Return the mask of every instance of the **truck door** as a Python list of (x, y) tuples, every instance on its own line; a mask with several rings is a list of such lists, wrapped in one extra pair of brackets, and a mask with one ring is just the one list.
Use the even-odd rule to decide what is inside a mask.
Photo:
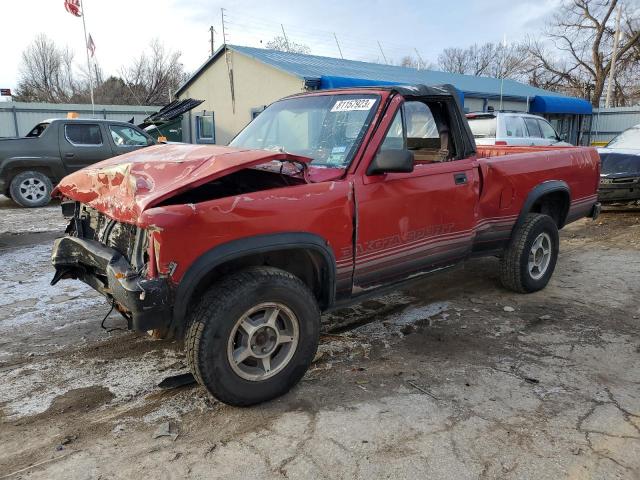
[(474, 159), (456, 159), (454, 137), (456, 130), (449, 128), (444, 102), (430, 104), (410, 100), (397, 110), (378, 150), (407, 148), (415, 154), (414, 172), (408, 173), (392, 173), (361, 176), (362, 183), (356, 184), (357, 226), (354, 279), (354, 293), (450, 265), (468, 255), (472, 247), (479, 191), (478, 182), (478, 170)]
[(60, 126), (59, 136), (60, 154), (64, 165), (68, 173), (85, 167), (89, 165), (113, 156), (110, 147), (105, 141), (102, 131), (98, 123), (71, 121), (65, 122)]

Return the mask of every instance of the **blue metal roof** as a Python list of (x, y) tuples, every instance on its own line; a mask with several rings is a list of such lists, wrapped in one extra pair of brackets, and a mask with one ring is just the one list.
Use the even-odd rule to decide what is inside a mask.
[[(414, 68), (295, 53), (242, 46), (227, 45), (228, 48), (305, 80), (308, 84), (320, 88), (334, 88), (352, 86), (365, 86), (399, 84), (409, 85), (420, 84), (431, 85), (452, 84), (467, 97), (494, 98), (500, 96), (501, 79), (459, 74), (430, 70), (419, 70)], [(510, 79), (503, 79), (503, 99), (533, 99), (537, 96), (565, 98), (564, 106), (571, 110), (565, 113), (574, 113), (572, 109), (581, 109), (572, 105), (572, 101), (585, 101), (564, 96)], [(205, 70), (224, 50), (224, 45), (208, 59), (176, 93), (181, 92)]]
[[(285, 52), (249, 47), (229, 45), (230, 48), (276, 68), (305, 79), (319, 78), (326, 76), (351, 78), (381, 82), (392, 82), (402, 84), (425, 84), (429, 85), (446, 84), (452, 84), (469, 96), (476, 94), (483, 97), (500, 95), (500, 79), (488, 77), (482, 77), (429, 70), (419, 70), (414, 68), (311, 55)], [(539, 95), (558, 95), (551, 92), (509, 79), (504, 79), (503, 96), (507, 96), (524, 98)]]

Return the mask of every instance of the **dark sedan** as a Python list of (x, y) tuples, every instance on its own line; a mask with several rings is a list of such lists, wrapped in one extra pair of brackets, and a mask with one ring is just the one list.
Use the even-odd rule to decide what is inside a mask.
[(601, 170), (600, 183), (598, 195), (601, 202), (627, 202), (640, 200), (640, 124), (626, 130), (617, 136), (605, 147), (598, 150), (601, 158)]

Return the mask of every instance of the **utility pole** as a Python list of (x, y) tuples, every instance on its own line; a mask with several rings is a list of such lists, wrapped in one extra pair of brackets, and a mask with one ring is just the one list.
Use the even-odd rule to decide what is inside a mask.
[(388, 63), (387, 59), (384, 53), (380, 42), (378, 41), (377, 41), (380, 51), (385, 62), (385, 64), (389, 64)]
[(209, 30), (210, 32), (210, 44), (211, 56), (213, 56), (215, 49), (214, 35), (216, 32), (216, 31), (212, 25)]
[(333, 35), (337, 45), (341, 58), (344, 59), (342, 51), (336, 35), (334, 31)]
[(614, 42), (611, 60), (611, 63), (607, 88), (607, 91), (605, 103), (605, 108), (610, 108), (610, 103), (614, 80), (615, 69), (617, 58), (617, 53), (619, 41), (620, 31), (620, 26), (622, 5), (620, 4), (618, 8), (616, 23), (616, 28), (614, 36)]
[(90, 95), (92, 107), (92, 115), (95, 115), (94, 92), (93, 91), (93, 77), (90, 59), (89, 54), (87, 33), (86, 32), (85, 11), (83, 2), (81, 0), (80, 5), (84, 34), (84, 46), (86, 54), (90, 87)]
[(285, 42), (286, 48), (287, 48), (287, 52), (291, 52), (290, 46), (283, 24), (281, 24), (281, 26)]

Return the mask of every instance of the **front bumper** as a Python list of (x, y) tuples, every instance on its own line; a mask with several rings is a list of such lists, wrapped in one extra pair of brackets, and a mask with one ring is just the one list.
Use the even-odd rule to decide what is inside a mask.
[(631, 201), (640, 199), (640, 184), (639, 180), (634, 182), (618, 183), (600, 183), (598, 191), (598, 199), (603, 202)]
[(96, 241), (69, 236), (55, 240), (52, 253), (52, 263), (56, 270), (52, 285), (64, 278), (78, 278), (117, 304), (118, 310), (130, 320), (130, 325), (134, 330), (143, 331), (168, 327), (171, 319), (172, 291), (166, 279), (162, 278), (148, 279), (135, 272), (127, 260), (119, 252)]

